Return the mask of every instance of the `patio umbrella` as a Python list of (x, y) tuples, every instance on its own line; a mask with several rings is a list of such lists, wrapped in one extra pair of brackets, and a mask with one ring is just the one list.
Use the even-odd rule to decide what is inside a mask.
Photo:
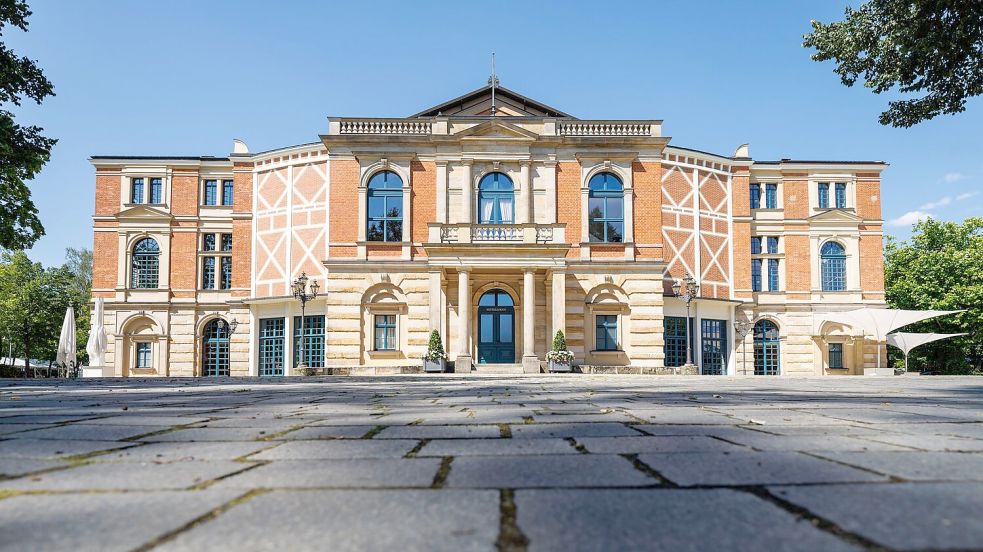
[(904, 353), (906, 371), (908, 366), (907, 359), (910, 351), (919, 346), (932, 342), (957, 336), (966, 335), (966, 333), (947, 334), (931, 333), (916, 333), (897, 332), (886, 335), (887, 343), (899, 349)]
[(101, 297), (96, 298), (91, 331), (86, 346), (86, 350), (89, 357), (89, 366), (95, 368), (102, 368), (105, 364), (105, 355), (108, 345), (108, 340), (103, 321), (104, 317), (104, 299)]
[(70, 305), (67, 309), (60, 336), (59, 341), (56, 358), (58, 364), (66, 367), (66, 369), (74, 368), (77, 361), (76, 344), (76, 328), (74, 310)]
[[(946, 311), (936, 310), (916, 310), (865, 308), (837, 313), (829, 313), (824, 316), (826, 320), (846, 324), (862, 330), (865, 336), (870, 334), (878, 344), (887, 340), (887, 334), (896, 329), (916, 322), (945, 315), (961, 312), (961, 310)], [(877, 368), (880, 368), (880, 356), (878, 351), (877, 358)]]

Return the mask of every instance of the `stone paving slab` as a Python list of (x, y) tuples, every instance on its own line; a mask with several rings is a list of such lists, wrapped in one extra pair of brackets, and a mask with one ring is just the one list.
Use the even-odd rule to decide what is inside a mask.
[(260, 427), (247, 428), (199, 427), (175, 430), (167, 433), (148, 436), (140, 439), (142, 441), (156, 442), (171, 441), (242, 441), (262, 439), (273, 436), (281, 431), (279, 428), (264, 429)]
[(418, 440), (381, 440), (347, 439), (345, 440), (296, 441), (289, 441), (255, 455), (251, 458), (258, 460), (305, 460), (359, 458), (401, 458), (417, 446)]
[(0, 441), (0, 457), (13, 458), (26, 458), (51, 459), (64, 458), (72, 456), (90, 454), (101, 451), (106, 451), (139, 445), (133, 442), (93, 441), (71, 440), (53, 440), (20, 438), (18, 434), (17, 438)]
[(597, 437), (636, 436), (642, 435), (638, 432), (625, 424), (609, 422), (600, 422), (598, 423), (564, 423), (516, 425), (511, 426), (511, 433), (514, 438), (538, 438)]
[(884, 546), (902, 550), (979, 549), (983, 540), (983, 518), (977, 514), (983, 510), (983, 483), (915, 483), (884, 485), (842, 485), (771, 488), (776, 496), (805, 508), (847, 530), (864, 536)]
[(0, 541), (0, 550), (21, 552), (29, 550), (34, 552), (76, 550), (123, 551), (132, 550), (186, 524), (236, 497), (241, 492), (208, 490), (204, 491), (171, 491), (60, 495), (22, 495), (0, 501), (0, 526), (4, 527)]
[(944, 435), (919, 435), (882, 433), (877, 435), (864, 436), (861, 438), (872, 441), (928, 451), (951, 452), (983, 452), (983, 439), (977, 439)]
[(909, 451), (913, 449), (907, 447), (848, 435), (820, 435), (798, 436), (773, 435), (757, 431), (746, 431), (739, 434), (735, 432), (724, 437), (729, 441), (750, 447), (760, 451)]
[(166, 462), (208, 460), (233, 460), (277, 445), (277, 443), (252, 441), (250, 442), (170, 442), (148, 443), (135, 447), (109, 453), (92, 458), (93, 461), (118, 462)]
[(371, 431), (373, 431), (377, 426), (360, 425), (358, 426), (314, 426), (301, 428), (276, 437), (275, 440), (310, 440), (333, 439), (358, 439), (363, 437)]
[(316, 461), (281, 460), (255, 468), (216, 483), (214, 488), (236, 488), (243, 489), (266, 488), (369, 488), (392, 487), (417, 487), (430, 488), (441, 465), (441, 458), (393, 459), (376, 459), (320, 460)]
[(444, 426), (418, 425), (416, 426), (392, 426), (386, 427), (374, 436), (373, 439), (398, 439), (402, 438), (419, 439), (440, 439), (473, 438), (480, 439), (501, 437), (500, 427), (496, 425), (460, 425)]
[(707, 436), (641, 436), (637, 437), (584, 437), (576, 439), (577, 443), (584, 446), (589, 453), (613, 453), (617, 454), (655, 452), (672, 453), (687, 452), (726, 451), (739, 451), (744, 449), (740, 446)]
[(819, 456), (847, 464), (906, 479), (935, 481), (946, 480), (970, 480), (983, 481), (983, 454), (977, 453), (911, 452), (874, 452), (862, 453), (840, 452), (828, 452), (826, 453), (815, 453)]
[(244, 463), (217, 460), (207, 462), (153, 463), (93, 463), (11, 480), (0, 481), (0, 489), (28, 491), (127, 490), (180, 490), (243, 470), (252, 465)]
[(819, 459), (797, 452), (775, 451), (771, 452), (699, 452), (695, 453), (657, 454), (648, 453), (639, 455), (639, 459), (676, 484), (685, 486), (702, 485), (747, 485), (884, 481), (886, 477)]
[(80, 423), (51, 428), (35, 430), (17, 435), (19, 437), (35, 439), (72, 440), (99, 441), (115, 441), (128, 439), (151, 433), (168, 429), (173, 426), (163, 425), (152, 426), (146, 425), (100, 425)]
[(163, 551), (230, 550), (288, 550), (292, 551), (321, 550), (351, 551), (374, 550), (443, 551), (447, 552), (493, 550), (499, 530), (499, 493), (495, 491), (469, 490), (406, 490), (397, 491), (276, 491), (255, 497), (231, 509), (216, 520), (196, 527), (157, 549)]
[(566, 552), (573, 550), (652, 550), (683, 551), (728, 550), (755, 552), (766, 550), (797, 551), (843, 551), (859, 549), (750, 494), (721, 489), (707, 490), (652, 489), (646, 490), (516, 490), (517, 525), (537, 550)]
[(447, 482), (447, 487), (466, 488), (531, 488), (554, 487), (617, 487), (655, 485), (659, 482), (638, 470), (626, 459), (617, 455), (579, 455), (510, 456), (500, 457), (479, 456), (454, 458)]
[(434, 440), (429, 442), (417, 453), (417, 457), (432, 456), (511, 456), (553, 454), (580, 454), (567, 440), (552, 438), (543, 439), (460, 439)]
[(66, 466), (67, 462), (55, 460), (49, 460), (30, 458), (0, 458), (0, 476), (12, 477), (47, 469)]

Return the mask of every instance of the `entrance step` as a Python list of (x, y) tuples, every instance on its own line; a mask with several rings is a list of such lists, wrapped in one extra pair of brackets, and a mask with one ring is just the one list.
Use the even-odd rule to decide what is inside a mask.
[(522, 364), (484, 364), (480, 363), (475, 365), (475, 370), (477, 373), (498, 374), (519, 374), (523, 373), (523, 368)]

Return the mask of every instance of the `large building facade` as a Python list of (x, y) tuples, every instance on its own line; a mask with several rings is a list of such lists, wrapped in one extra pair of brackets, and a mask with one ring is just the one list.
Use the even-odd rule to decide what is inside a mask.
[[(418, 369), (432, 329), (439, 331), (455, 372), (540, 372), (555, 332), (562, 329), (580, 371), (671, 374), (687, 361), (687, 342), (699, 374), (809, 376), (864, 373), (886, 351), (850, 328), (826, 321), (824, 313), (884, 304), (880, 184), (884, 162), (753, 160), (744, 145), (728, 157), (671, 145), (658, 120), (581, 120), (504, 88), (485, 87), (407, 118), (332, 118), (317, 142), (253, 154), (239, 140), (229, 157), (96, 156), (93, 296), (105, 298), (104, 325), (109, 336), (106, 373), (118, 376), (294, 375), (301, 361), (323, 373), (399, 373)], [(304, 321), (291, 284), (302, 273), (320, 284), (320, 295), (306, 304)], [(688, 308), (671, 286), (689, 274), (700, 286)], [(735, 331), (739, 320), (753, 324), (745, 336)]]

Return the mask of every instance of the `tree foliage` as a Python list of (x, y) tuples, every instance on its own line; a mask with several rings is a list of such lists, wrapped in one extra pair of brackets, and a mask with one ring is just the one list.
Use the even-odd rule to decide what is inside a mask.
[(5, 356), (11, 347), (14, 355), (29, 359), (54, 360), (66, 309), (71, 305), (76, 312), (77, 350), (80, 363), (85, 361), (85, 345), (89, 334), (90, 316), (88, 303), (91, 292), (91, 252), (87, 250), (70, 250), (68, 254), (69, 261), (62, 266), (45, 269), (40, 263), (32, 262), (23, 251), (0, 253), (0, 338)]
[(961, 224), (927, 219), (916, 224), (910, 241), (898, 243), (890, 239), (885, 249), (885, 278), (887, 302), (891, 308), (955, 310), (966, 309), (963, 313), (933, 319), (909, 326), (903, 331), (950, 333), (968, 333), (968, 335), (925, 345), (914, 350), (908, 360), (914, 366), (925, 366), (950, 373), (964, 373), (971, 370), (983, 371), (983, 218), (971, 217)]
[[(0, 42), (0, 247), (8, 249), (20, 249), (32, 246), (44, 233), (44, 229), (30, 195), (30, 191), (25, 181), (33, 179), (49, 159), (51, 150), (57, 140), (42, 136), (42, 128), (35, 126), (23, 126), (17, 123), (8, 105), (19, 106), (26, 97), (39, 105), (46, 97), (54, 95), (52, 86), (35, 62), (26, 57), (20, 57)], [(32, 14), (23, 0), (0, 0), (0, 40), (5, 29), (12, 26), (23, 31), (27, 30), (27, 18)]]
[(845, 20), (828, 23), (812, 21), (813, 32), (805, 36), (804, 47), (816, 49), (811, 59), (818, 61), (836, 60), (836, 71), (844, 85), (852, 86), (862, 78), (864, 86), (877, 94), (893, 91), (918, 97), (889, 101), (887, 110), (878, 117), (881, 124), (899, 127), (909, 127), (942, 114), (952, 114), (964, 111), (966, 99), (983, 94), (983, 3), (978, 0), (941, 1), (937, 0), (869, 0), (857, 9), (846, 8)]

